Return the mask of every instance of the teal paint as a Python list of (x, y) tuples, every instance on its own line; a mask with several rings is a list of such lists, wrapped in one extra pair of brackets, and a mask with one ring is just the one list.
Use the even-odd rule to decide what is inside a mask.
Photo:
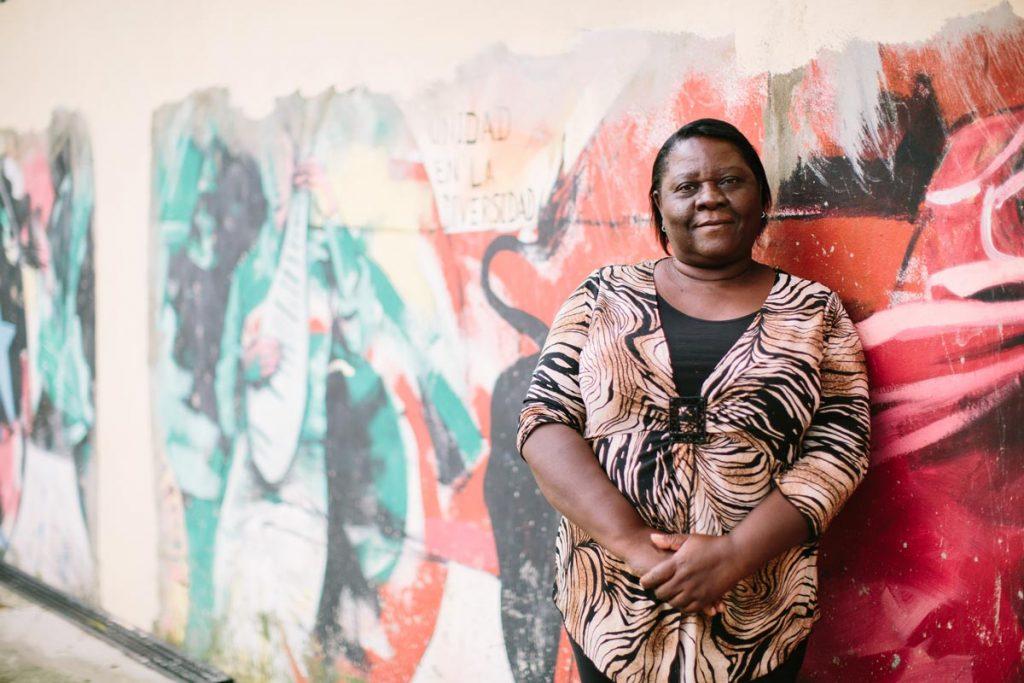
[(176, 169), (172, 171), (162, 164), (157, 165), (157, 191), (156, 196), (160, 198), (159, 217), (160, 221), (173, 221), (189, 223), (200, 193), (200, 180), (204, 165), (204, 154), (195, 144), (191, 137), (186, 137), (178, 143), (180, 159)]
[(445, 424), (455, 439), (466, 464), (471, 466), (476, 462), (482, 452), (483, 438), (461, 399), (454, 391), (444, 377), (431, 371), (426, 384), (427, 394), (425, 400), (431, 403), (437, 410)]
[(215, 554), (215, 541), (220, 500), (201, 500), (185, 495), (184, 500), (184, 512), (186, 535), (188, 540), (189, 594), (189, 605), (184, 648), (192, 656), (205, 657), (213, 645), (214, 599), (213, 565)]

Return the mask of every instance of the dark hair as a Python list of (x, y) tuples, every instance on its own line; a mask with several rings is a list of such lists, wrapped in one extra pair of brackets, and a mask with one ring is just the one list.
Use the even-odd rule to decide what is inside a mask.
[[(653, 227), (657, 240), (664, 251), (668, 254), (668, 241), (666, 233), (662, 231), (663, 219), (654, 197), (654, 192), (660, 189), (669, 154), (679, 142), (690, 138), (703, 137), (723, 140), (732, 143), (738, 150), (758, 181), (763, 209), (766, 213), (772, 205), (771, 192), (765, 170), (756, 150), (747, 138), (733, 125), (721, 120), (710, 118), (704, 118), (689, 122), (680, 128), (667, 139), (660, 149), (655, 159), (652, 170), (652, 179), (649, 197)], [(767, 224), (767, 218), (762, 219), (761, 232)]]

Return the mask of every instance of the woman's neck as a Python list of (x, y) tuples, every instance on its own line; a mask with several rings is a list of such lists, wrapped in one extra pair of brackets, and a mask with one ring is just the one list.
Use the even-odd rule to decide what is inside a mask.
[(674, 257), (667, 259), (671, 275), (681, 283), (685, 282), (706, 283), (720, 282), (724, 284), (731, 284), (741, 280), (753, 272), (757, 263), (750, 257), (723, 266), (713, 267), (707, 267), (697, 266), (685, 263)]

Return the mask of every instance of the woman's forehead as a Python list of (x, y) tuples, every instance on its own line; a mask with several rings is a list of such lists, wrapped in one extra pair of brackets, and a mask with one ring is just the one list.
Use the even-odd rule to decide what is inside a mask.
[(732, 166), (750, 170), (739, 149), (731, 142), (715, 138), (699, 137), (694, 137), (679, 141), (672, 149), (667, 159), (670, 172), (674, 174), (682, 171), (691, 170), (697, 171), (706, 170), (721, 170), (728, 166)]

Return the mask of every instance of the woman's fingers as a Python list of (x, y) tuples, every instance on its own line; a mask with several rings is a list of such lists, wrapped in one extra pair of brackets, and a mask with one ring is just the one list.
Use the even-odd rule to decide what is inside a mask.
[(701, 602), (691, 597), (681, 597), (669, 603), (684, 613), (697, 613), (702, 610), (702, 606)]
[(640, 579), (641, 584), (645, 589), (650, 590), (658, 588), (675, 575), (677, 566), (673, 557), (669, 557), (653, 567), (646, 573)]
[(720, 600), (715, 603), (716, 604), (705, 606), (702, 610), (703, 613), (710, 618), (714, 616), (725, 612), (725, 606), (724, 601)]
[(668, 602), (687, 591), (687, 588), (684, 577), (677, 572), (659, 585), (654, 591), (655, 596), (659, 599)]
[(653, 544), (661, 550), (676, 551), (680, 549), (686, 541), (688, 536), (684, 534), (669, 534), (653, 533), (650, 538)]

